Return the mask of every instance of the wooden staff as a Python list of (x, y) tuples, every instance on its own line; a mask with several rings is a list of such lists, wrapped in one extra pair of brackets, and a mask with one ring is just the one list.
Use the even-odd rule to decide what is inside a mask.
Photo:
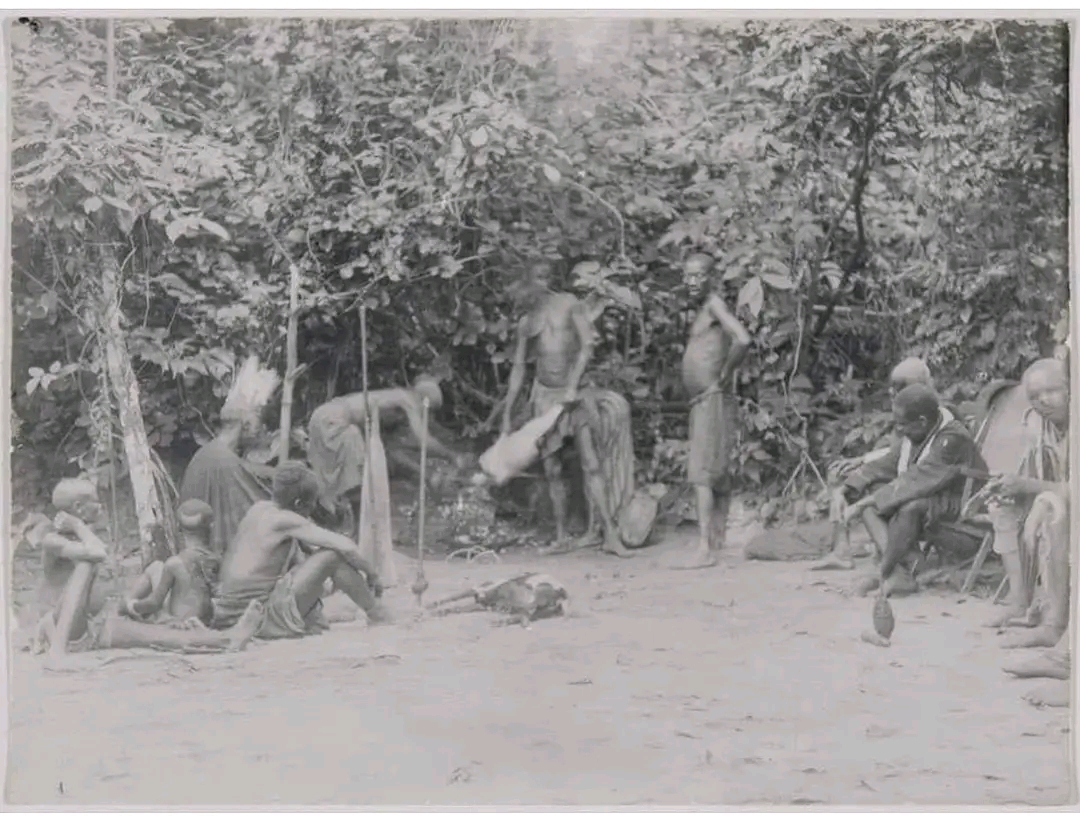
[[(371, 413), (369, 399), (367, 345), (366, 312), (366, 305), (361, 303), (360, 310), (361, 334), (362, 382), (365, 406), (365, 440), (364, 473), (367, 474), (370, 458), (371, 430)], [(364, 499), (360, 506), (360, 512), (356, 513), (356, 537), (359, 545), (361, 539), (361, 519), (364, 503), (370, 503), (367, 499), (372, 493), (370, 484), (362, 484), (362, 492)]]
[(428, 583), (425, 577), (423, 568), (424, 556), (424, 538), (426, 487), (426, 470), (428, 427), (428, 420), (430, 399), (425, 396), (422, 403), (421, 455), (419, 500), (418, 513), (418, 536), (417, 540), (418, 564), (416, 579), (411, 589), (417, 599), (417, 605), (421, 605), (423, 593), (428, 589)]

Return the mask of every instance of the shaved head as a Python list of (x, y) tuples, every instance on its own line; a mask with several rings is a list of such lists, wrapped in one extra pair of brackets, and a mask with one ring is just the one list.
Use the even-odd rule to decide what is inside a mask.
[(1023, 382), (1029, 401), (1035, 411), (1044, 418), (1063, 428), (1068, 427), (1069, 411), (1069, 379), (1066, 363), (1056, 359), (1040, 359), (1032, 364), (1024, 373)]
[(933, 421), (938, 413), (939, 405), (937, 395), (930, 387), (923, 384), (913, 384), (906, 387), (897, 394), (894, 400), (894, 410), (906, 420), (911, 420), (924, 417)]
[(53, 505), (61, 510), (66, 510), (78, 504), (98, 501), (96, 485), (92, 482), (86, 479), (71, 478), (61, 480), (53, 490), (52, 499)]
[(275, 472), (273, 479), (273, 499), (280, 507), (305, 515), (314, 504), (318, 493), (318, 486), (316, 476), (303, 462), (293, 460), (282, 463)]
[(908, 357), (895, 366), (890, 376), (890, 383), (898, 390), (908, 386), (919, 385), (932, 386), (932, 380), (930, 371), (924, 360), (914, 357)]
[(213, 519), (213, 511), (210, 505), (200, 499), (187, 499), (177, 509), (178, 522), (181, 529), (191, 531), (208, 531)]
[(1029, 387), (1039, 379), (1056, 387), (1067, 387), (1069, 382), (1066, 366), (1062, 360), (1048, 358), (1038, 360), (1031, 364), (1025, 372), (1022, 379), (1025, 387)]

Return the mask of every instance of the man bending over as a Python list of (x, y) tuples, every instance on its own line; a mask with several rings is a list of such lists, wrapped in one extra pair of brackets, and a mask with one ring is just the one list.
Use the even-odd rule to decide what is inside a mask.
[(935, 392), (925, 385), (911, 385), (897, 394), (893, 403), (895, 426), (902, 439), (885, 457), (868, 463), (845, 480), (845, 497), (850, 503), (846, 516), (849, 520), (861, 516), (872, 538), (883, 554), (879, 579), (869, 583), (870, 589), (880, 583), (887, 593), (901, 594), (915, 590), (914, 578), (899, 564), (907, 555), (919, 549), (919, 542), (941, 524), (958, 519), (966, 480), (965, 470), (986, 474), (986, 465), (968, 430), (956, 420), (945, 421)]

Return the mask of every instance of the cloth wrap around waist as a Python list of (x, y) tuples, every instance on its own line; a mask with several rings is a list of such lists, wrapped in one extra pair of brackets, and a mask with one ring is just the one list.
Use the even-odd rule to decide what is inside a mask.
[(719, 488), (729, 484), (739, 436), (739, 411), (737, 399), (733, 392), (714, 384), (693, 398), (690, 404), (687, 478), (691, 484)]

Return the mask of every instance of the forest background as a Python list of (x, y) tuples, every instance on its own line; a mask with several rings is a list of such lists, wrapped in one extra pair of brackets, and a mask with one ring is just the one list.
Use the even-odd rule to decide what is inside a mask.
[[(173, 476), (216, 431), (220, 407), (237, 363), (252, 352), (285, 375), (291, 336), (302, 372), (289, 374), (290, 421), (301, 429), (315, 405), (361, 387), (359, 307), (367, 306), (371, 386), (403, 385), (425, 370), (447, 378), (439, 424), (483, 446), (482, 423), (505, 392), (513, 327), (512, 286), (538, 261), (553, 265), (558, 286), (607, 301), (590, 380), (629, 397), (641, 481), (680, 481), (687, 408), (677, 369), (702, 282), (709, 278), (737, 305), (754, 341), (737, 378), (744, 415), (739, 474), (758, 501), (821, 502), (821, 474), (832, 459), (875, 445), (890, 425), (880, 386), (893, 363), (910, 353), (927, 359), (944, 398), (961, 402), (993, 378), (1011, 378), (1066, 337), (1068, 322), (1067, 26), (1016, 21), (718, 22), (686, 20), (89, 20), (40, 18), (11, 28), (10, 104), (13, 493), (29, 507), (61, 476), (105, 469), (122, 479)], [(161, 520), (161, 495), (143, 493), (140, 524)], [(267, 421), (279, 422), (280, 395)]]

